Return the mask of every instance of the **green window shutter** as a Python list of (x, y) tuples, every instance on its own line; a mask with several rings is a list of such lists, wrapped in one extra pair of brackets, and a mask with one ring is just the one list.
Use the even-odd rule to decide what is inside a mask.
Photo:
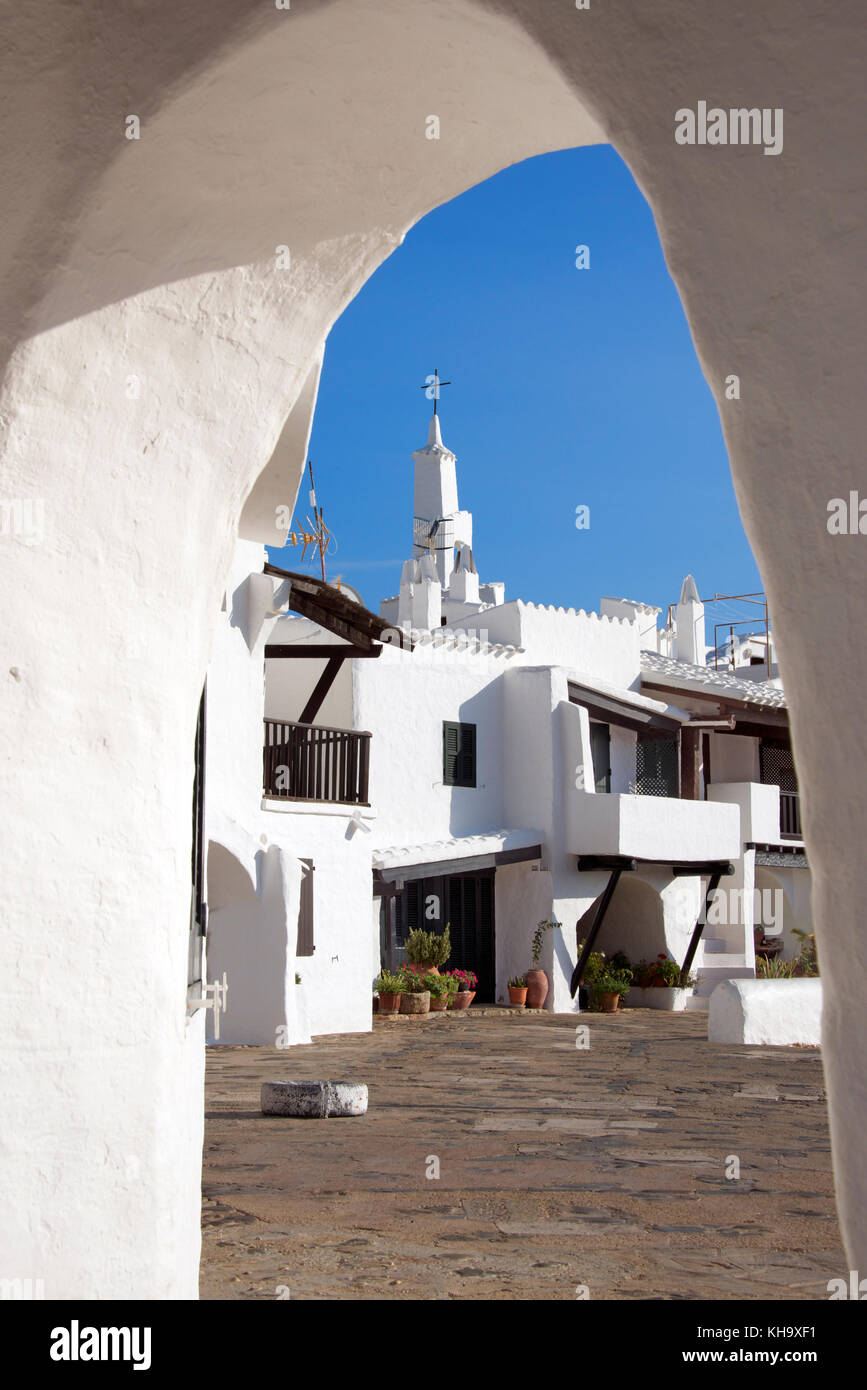
[(443, 784), (448, 786), (476, 787), (476, 725), (456, 722), (443, 721)]
[(608, 793), (611, 789), (610, 747), (610, 732), (609, 725), (595, 722), (590, 722), (590, 740), (595, 786), (596, 792)]

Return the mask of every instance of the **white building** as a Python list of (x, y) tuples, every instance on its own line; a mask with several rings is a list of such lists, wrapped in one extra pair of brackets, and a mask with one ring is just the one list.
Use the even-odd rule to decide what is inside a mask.
[(652, 961), (661, 950), (683, 964), (713, 876), (721, 887), (697, 948), (698, 1008), (721, 977), (754, 974), (755, 904), (773, 903), (765, 925), (780, 930), (780, 899), (756, 897), (755, 888), (782, 892), (782, 924), (809, 926), (809, 892), (782, 689), (705, 665), (704, 609), (691, 576), (663, 629), (657, 608), (627, 600), (603, 599), (599, 614), (505, 600), (502, 584), (480, 584), (472, 551), (472, 516), (458, 505), (455, 455), (444, 446), (436, 414), (425, 447), (415, 453), (413, 555), (404, 565), (399, 595), (383, 601), (380, 620), (331, 587), (263, 564), (261, 547), (240, 543), (208, 682), (207, 826), (210, 977), (230, 982), (220, 1041), (257, 1043), (306, 1041), (313, 1034), (366, 1030), (371, 1026), (371, 983), (382, 963), (397, 963), (410, 927), (450, 928), (454, 963), (479, 974), (478, 1002), (507, 1000), (507, 980), (531, 965), (531, 939), (538, 920), (557, 919), (563, 928), (546, 936), (542, 963), (551, 981), (547, 1007), (572, 1012), (577, 946), (605, 904), (597, 947)]

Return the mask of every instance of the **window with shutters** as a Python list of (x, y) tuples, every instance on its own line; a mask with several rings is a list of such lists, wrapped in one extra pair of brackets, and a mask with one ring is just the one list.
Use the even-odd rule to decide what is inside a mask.
[(611, 791), (610, 740), (610, 730), (609, 725), (597, 722), (590, 722), (590, 741), (595, 787), (596, 792), (607, 793)]
[(302, 858), (302, 880), (298, 915), (296, 956), (312, 956), (315, 950), (314, 941), (314, 865), (312, 860)]
[(476, 725), (472, 724), (444, 721), (443, 726), (443, 782), (445, 786), (476, 787)]

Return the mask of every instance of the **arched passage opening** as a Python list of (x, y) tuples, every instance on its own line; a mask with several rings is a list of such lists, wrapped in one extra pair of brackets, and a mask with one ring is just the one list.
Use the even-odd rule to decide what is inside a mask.
[[(595, 948), (609, 956), (622, 951), (631, 962), (652, 961), (662, 952), (666, 951), (666, 939), (663, 901), (658, 889), (633, 873), (621, 876), (608, 908)], [(598, 898), (576, 925), (577, 941), (584, 940), (594, 917), (598, 902)]]
[[(649, 196), (724, 425), (742, 512), (777, 620), (778, 657), (790, 697), (826, 989), (825, 1054), (841, 1215), (852, 1261), (867, 1260), (867, 1183), (858, 1155), (867, 1091), (860, 1064), (865, 967), (858, 902), (864, 898), (861, 691), (867, 681), (867, 652), (859, 636), (867, 557), (854, 537), (828, 537), (826, 499), (858, 487), (863, 322), (855, 298), (864, 196), (846, 165), (861, 93), (854, 3), (807, 16), (792, 33), (786, 3), (738, 14), (734, 39), (731, 7), (698, 13), (683, 0), (661, 0), (652, 29), (636, 25), (630, 5), (609, 5), (606, 23), (565, 7), (444, 0), (359, 7), (340, 1), (269, 11), (259, 4), (214, 3), (186, 24), (167, 2), (116, 19), (101, 45), (56, 23), (61, 81), (28, 14), (15, 16), (5, 89), (28, 93), (4, 150), (4, 186), (17, 193), (3, 249), (5, 347), (14, 349), (1, 394), (10, 497), (45, 501), (45, 533), (38, 547), (13, 534), (0, 584), (10, 652), (3, 739), (16, 775), (9, 791), (9, 860), (23, 866), (9, 894), (3, 964), (8, 978), (28, 976), (13, 1021), (5, 1129), (27, 1134), (32, 1096), (47, 1060), (90, 1139), (46, 1134), (39, 1165), (21, 1147), (3, 1159), (14, 1215), (6, 1241), (15, 1267), (34, 1268), (34, 1229), (51, 1230), (56, 1296), (193, 1297), (198, 1246), (201, 1036), (180, 1017), (188, 912), (190, 751), (214, 624), (244, 501), (275, 460), (257, 504), (265, 517), (299, 478), (278, 445), (335, 316), (418, 216), (509, 162), (550, 149), (610, 137)], [(774, 92), (767, 104), (788, 108), (786, 154), (677, 146), (673, 109), (710, 90)], [(48, 870), (32, 856), (48, 786), (63, 834)], [(117, 1156), (80, 1225), (81, 1193), (92, 1189), (92, 1143)], [(144, 1153), (133, 1204), (118, 1144)], [(51, 611), (62, 593), (65, 613), (49, 644), (34, 615)], [(788, 38), (785, 72), (767, 35), (777, 23)], [(736, 403), (724, 394), (732, 373), (744, 387)], [(92, 984), (111, 974), (94, 1016)], [(440, 117), (440, 140), (425, 138), (428, 115)], [(141, 117), (140, 139), (125, 139), (129, 115)], [(828, 726), (850, 734), (829, 746)], [(139, 1145), (157, 1127), (165, 1142)], [(285, 273), (274, 253), (289, 248)]]

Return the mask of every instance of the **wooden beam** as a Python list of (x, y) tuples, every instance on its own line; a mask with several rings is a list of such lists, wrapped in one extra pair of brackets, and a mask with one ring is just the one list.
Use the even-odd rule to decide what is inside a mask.
[(343, 655), (332, 655), (328, 660), (311, 695), (300, 716), (298, 722), (302, 724), (312, 724), (336, 678), (345, 659)]
[(577, 991), (596, 939), (602, 926), (606, 914), (623, 869), (615, 868), (612, 872), (608, 882), (598, 902), (592, 925), (580, 954), (571, 978), (570, 987), (570, 994), (573, 999)]
[(577, 860), (577, 867), (579, 871), (586, 872), (605, 870), (635, 871), (638, 861), (634, 858), (616, 855), (578, 855)]
[(734, 867), (729, 861), (697, 861), (692, 863), (686, 862), (677, 862), (672, 865), (672, 873), (676, 877), (717, 874), (721, 876), (734, 874)]
[(722, 873), (718, 871), (711, 875), (704, 903), (704, 921), (700, 911), (684, 961), (681, 971), (680, 980), (681, 986), (685, 985), (695, 955), (706, 923), (711, 901), (718, 888)]
[(276, 644), (272, 643), (265, 646), (265, 659), (291, 658), (296, 659), (321, 659), (330, 660), (333, 656), (355, 659), (378, 658), (383, 650), (382, 646), (368, 647), (361, 647), (353, 645), (336, 646), (335, 644), (313, 643)]
[(680, 799), (700, 800), (700, 744), (701, 730), (684, 725), (681, 729), (680, 750), (681, 754), (680, 765)]
[[(263, 572), (270, 576), (290, 581), (290, 591), (287, 603), (288, 608), (348, 640), (367, 646), (374, 640), (379, 640), (386, 631), (393, 631), (390, 623), (345, 596), (333, 586), (312, 576), (286, 570), (266, 562)], [(400, 647), (412, 650), (412, 642), (401, 634)]]
[(660, 735), (677, 732), (681, 726), (681, 721), (657, 712), (632, 705), (625, 701), (596, 692), (573, 681), (568, 681), (568, 696), (570, 703), (576, 703), (586, 708), (592, 719), (651, 735), (657, 731)]
[(468, 874), (475, 874), (488, 870), (494, 870), (501, 865), (541, 859), (542, 845), (536, 845), (525, 849), (515, 850), (494, 851), (486, 854), (424, 863), (385, 867), (376, 871), (385, 882), (399, 879), (407, 882), (430, 877), (455, 877)]

